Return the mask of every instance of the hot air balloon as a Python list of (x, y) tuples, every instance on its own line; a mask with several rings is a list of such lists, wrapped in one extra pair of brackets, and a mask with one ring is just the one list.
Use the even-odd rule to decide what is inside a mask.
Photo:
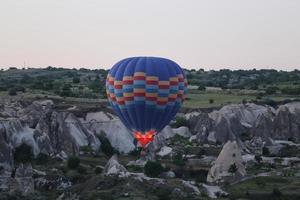
[(174, 117), (181, 106), (184, 100), (187, 89), (187, 82), (183, 71), (179, 65), (169, 59), (154, 57), (134, 57), (124, 59), (115, 64), (109, 71), (106, 82), (106, 88), (107, 96), (111, 106), (125, 126), (132, 132), (143, 148), (145, 148), (149, 142), (151, 142), (156, 134), (160, 132)]

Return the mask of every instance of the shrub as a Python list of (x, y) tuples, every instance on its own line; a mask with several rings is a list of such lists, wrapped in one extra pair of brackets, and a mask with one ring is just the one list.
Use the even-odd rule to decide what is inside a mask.
[(73, 83), (76, 84), (80, 83), (80, 78), (78, 77), (74, 77), (73, 79)]
[(145, 166), (144, 169), (145, 174), (150, 177), (158, 177), (164, 170), (163, 166), (158, 162), (152, 161), (148, 161)]
[(267, 147), (263, 147), (262, 150), (262, 155), (267, 156), (271, 155), (270, 154), (270, 152), (268, 148)]
[(262, 187), (262, 188), (266, 186), (266, 184), (264, 180), (260, 178), (256, 179), (255, 183), (260, 187)]
[(14, 88), (10, 88), (8, 92), (8, 93), (10, 96), (14, 96), (17, 95), (17, 90)]
[(242, 141), (251, 140), (251, 134), (248, 132), (243, 132), (240, 137)]
[(46, 154), (42, 153), (41, 153), (36, 157), (35, 162), (36, 160), (36, 164), (41, 165), (48, 163), (50, 159), (50, 156)]
[(182, 117), (176, 117), (175, 120), (175, 122), (171, 124), (171, 127), (174, 128), (180, 128), (178, 127), (184, 126), (189, 127), (188, 120), (186, 118)]
[(33, 155), (33, 151), (31, 147), (31, 146), (28, 145), (24, 143), (23, 142), (20, 146), (15, 149), (14, 154), (14, 161), (17, 163), (26, 163), (31, 162), (34, 156)]
[(178, 166), (184, 166), (185, 164), (185, 159), (184, 161), (183, 157), (181, 153), (176, 153), (174, 157), (173, 158), (173, 163)]
[(199, 85), (197, 89), (201, 91), (205, 91), (206, 89), (206, 87), (202, 85)]
[(234, 163), (232, 164), (231, 164), (228, 170), (228, 172), (232, 174), (233, 176), (237, 171), (237, 167), (235, 163)]
[(275, 197), (281, 197), (282, 195), (281, 191), (277, 188), (274, 188), (272, 192), (272, 195)]
[(214, 103), (214, 99), (209, 99), (209, 103), (212, 104)]
[(279, 152), (279, 156), (282, 157), (293, 157), (297, 156), (297, 153), (298, 151), (296, 146), (291, 146), (287, 145), (289, 146), (284, 146)]
[(118, 153), (112, 146), (108, 139), (105, 137), (104, 133), (101, 133), (99, 137), (98, 135), (98, 137), (101, 142), (101, 149), (103, 153), (109, 157), (111, 157), (113, 154)]
[(67, 165), (69, 169), (76, 169), (78, 168), (80, 164), (80, 160), (79, 158), (75, 156), (72, 156), (68, 158)]
[(259, 155), (255, 155), (255, 157), (254, 157), (257, 162), (260, 163), (262, 161), (262, 157)]
[(279, 88), (274, 86), (271, 86), (267, 88), (266, 91), (267, 94), (274, 94), (278, 91), (276, 90), (279, 90)]
[(82, 174), (86, 174), (87, 170), (84, 166), (80, 165), (79, 165), (77, 169), (78, 173)]
[(101, 167), (96, 167), (95, 170), (95, 174), (101, 174), (103, 170)]

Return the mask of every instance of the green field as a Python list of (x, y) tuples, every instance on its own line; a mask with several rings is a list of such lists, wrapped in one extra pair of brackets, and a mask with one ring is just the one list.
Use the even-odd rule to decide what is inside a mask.
[[(257, 98), (259, 92), (254, 90), (237, 90), (215, 91), (207, 91), (189, 90), (186, 101), (184, 103), (184, 107), (191, 108), (202, 108), (217, 107), (221, 107), (221, 106), (233, 103), (241, 103), (244, 101), (242, 100), (251, 101), (255, 101), (255, 100), (259, 101)], [(291, 96), (279, 94), (275, 94), (277, 95), (266, 95), (261, 98), (264, 99), (270, 99), (276, 101), (281, 101), (287, 99), (295, 99), (300, 97), (298, 96)], [(211, 103), (210, 100), (214, 100)]]
[[(258, 200), (263, 199), (300, 199), (300, 178), (290, 177), (270, 176), (272, 177), (258, 177), (230, 186), (225, 187), (226, 191), (230, 193), (233, 199), (243, 198), (248, 199), (254, 199)], [(281, 197), (273, 191), (275, 189), (281, 193)]]

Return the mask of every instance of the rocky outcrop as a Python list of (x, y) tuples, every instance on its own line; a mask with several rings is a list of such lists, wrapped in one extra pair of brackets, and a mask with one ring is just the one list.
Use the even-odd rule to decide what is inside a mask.
[(234, 104), (226, 106), (217, 111), (213, 111), (213, 112), (209, 114), (210, 118), (213, 120), (213, 127), (209, 134), (213, 134), (217, 141), (224, 143), (229, 140), (233, 140), (240, 136), (244, 133), (248, 132), (250, 129), (254, 127), (257, 120), (261, 115), (270, 116), (275, 112), (273, 108), (266, 106), (257, 105), (252, 103), (247, 104)]
[(83, 122), (88, 129), (92, 131), (95, 135), (98, 135), (105, 134), (106, 138), (110, 141), (111, 145), (117, 150), (122, 153), (128, 153), (135, 149), (134, 141), (134, 137), (133, 136), (117, 117), (108, 113), (100, 112), (96, 113), (88, 114), (86, 118)]
[(261, 138), (266, 145), (272, 145), (272, 139), (279, 139), (284, 140), (291, 139), (296, 141), (300, 141), (300, 102), (292, 102), (279, 106), (278, 110), (266, 105), (257, 105), (252, 103), (242, 104), (233, 104), (225, 106), (220, 109), (207, 114), (205, 113), (197, 112), (186, 114), (185, 116), (189, 123), (191, 133), (197, 135), (192, 137), (198, 141), (198, 142), (225, 143), (229, 140), (250, 140), (254, 138)]
[(117, 155), (113, 155), (107, 163), (104, 168), (103, 173), (106, 175), (123, 175), (127, 173), (128, 172), (125, 167), (118, 162), (118, 157)]
[(16, 181), (18, 185), (18, 189), (23, 195), (27, 195), (33, 192), (34, 190), (34, 186), (33, 171), (32, 167), (30, 164), (28, 165), (19, 164), (21, 165), (16, 169), (15, 178)]
[(14, 112), (10, 112), (15, 117), (0, 118), (0, 142), (2, 143), (1, 147), (3, 150), (0, 156), (0, 163), (3, 163), (2, 158), (7, 158), (11, 154), (13, 149), (24, 143), (32, 147), (34, 155), (41, 153), (50, 155), (62, 152), (63, 151), (67, 153), (79, 153), (80, 146), (89, 146), (97, 152), (100, 146), (100, 142), (93, 132), (87, 129), (74, 114), (67, 112), (58, 112), (52, 109), (53, 101), (36, 101), (26, 107), (22, 108), (16, 107)]
[(288, 138), (300, 141), (300, 102), (293, 102), (280, 106), (276, 112), (276, 116), (274, 120), (274, 130), (272, 136), (275, 139), (288, 139)]
[(201, 113), (203, 112), (197, 113), (199, 112), (192, 112), (194, 113), (186, 114), (185, 116), (188, 120), (190, 128), (191, 133), (195, 135), (196, 135), (196, 137), (197, 141), (202, 143), (207, 142), (207, 139), (210, 131), (212, 127), (212, 120), (207, 113)]
[(22, 195), (27, 195), (33, 192), (34, 192), (34, 187), (33, 170), (31, 165), (30, 164), (26, 165), (20, 164), (20, 165), (16, 170), (15, 175), (13, 178), (11, 171), (5, 170), (0, 170), (0, 191), (11, 192), (13, 192), (17, 191), (22, 193)]
[[(246, 175), (246, 173), (245, 168), (243, 164), (243, 160), (241, 155), (241, 151), (236, 141), (228, 141), (223, 147), (217, 159), (214, 163), (212, 167), (210, 169), (207, 178), (207, 182), (220, 182), (224, 181), (224, 179), (232, 176), (234, 179), (238, 179)], [(235, 166), (236, 170), (229, 170)]]
[(100, 142), (96, 136), (90, 131), (84, 127), (80, 120), (71, 113), (65, 112), (52, 112), (51, 115), (47, 116), (39, 121), (36, 130), (35, 135), (38, 139), (41, 138), (43, 139), (39, 140), (42, 143), (48, 143), (45, 141), (50, 141), (51, 147), (46, 147), (48, 148), (44, 150), (49, 150), (54, 149), (56, 153), (63, 151), (69, 153), (78, 153), (81, 146), (91, 146), (97, 152), (100, 146)]

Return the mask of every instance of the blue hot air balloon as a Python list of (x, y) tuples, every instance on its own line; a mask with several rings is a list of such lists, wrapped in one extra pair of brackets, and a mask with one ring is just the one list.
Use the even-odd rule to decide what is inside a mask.
[(144, 147), (153, 140), (154, 135), (159, 132), (172, 120), (183, 103), (187, 89), (187, 82), (183, 71), (179, 65), (169, 59), (154, 57), (134, 57), (130, 58), (124, 59), (114, 65), (110, 70), (107, 77), (106, 84), (107, 97), (112, 107), (126, 127), (133, 132), (136, 138), (140, 143)]

